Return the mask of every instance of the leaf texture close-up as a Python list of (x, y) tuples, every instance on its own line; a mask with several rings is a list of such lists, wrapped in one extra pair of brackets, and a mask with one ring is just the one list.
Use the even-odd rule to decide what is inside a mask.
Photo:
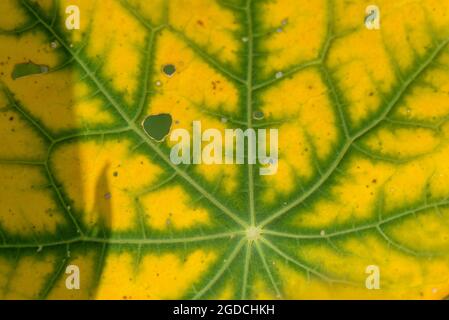
[[(369, 0), (1, 0), (0, 13), (0, 299), (443, 299), (449, 296), (449, 0)], [(241, 163), (174, 163), (170, 155), (176, 143), (169, 135), (180, 128), (195, 137), (195, 123), (201, 123), (201, 130), (215, 129), (224, 134), (226, 129), (278, 130), (278, 156), (275, 174), (261, 175), (265, 163), (245, 161)], [(378, 6), (381, 24), (376, 28), (368, 28), (366, 7)], [(79, 270), (79, 288), (69, 288), (72, 268)], [(71, 13), (79, 13), (79, 26), (69, 29)], [(373, 289), (368, 282), (371, 272), (378, 272), (378, 285)]]

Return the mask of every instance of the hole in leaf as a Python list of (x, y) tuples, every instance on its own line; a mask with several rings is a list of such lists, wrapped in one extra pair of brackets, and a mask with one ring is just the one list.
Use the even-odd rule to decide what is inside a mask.
[(38, 74), (46, 73), (49, 71), (49, 67), (45, 65), (42, 65), (36, 64), (30, 61), (31, 62), (18, 64), (15, 65), (11, 76), (13, 80), (15, 80), (19, 78), (31, 75)]
[(253, 114), (253, 118), (256, 120), (262, 120), (264, 117), (264, 113), (261, 111), (255, 111)]
[(159, 142), (163, 141), (170, 131), (172, 123), (172, 118), (170, 114), (160, 114), (158, 115), (151, 115), (146, 118), (143, 123), (143, 127), (145, 132), (153, 139)]
[(173, 75), (176, 71), (176, 67), (172, 64), (166, 64), (168, 65), (164, 65), (162, 69), (163, 73), (170, 77), (173, 76)]

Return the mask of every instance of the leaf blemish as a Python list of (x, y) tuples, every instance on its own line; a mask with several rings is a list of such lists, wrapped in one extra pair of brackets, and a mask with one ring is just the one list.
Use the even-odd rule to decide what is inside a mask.
[(176, 73), (176, 69), (175, 65), (171, 64), (167, 64), (163, 66), (162, 70), (165, 75), (169, 77), (171, 77)]
[(172, 118), (170, 114), (161, 114), (157, 115), (151, 115), (147, 117), (144, 121), (142, 125), (144, 130), (150, 137), (158, 142), (162, 142), (166, 138), (170, 131), (173, 122)]
[(24, 63), (16, 64), (11, 75), (12, 79), (15, 80), (26, 76), (40, 74), (48, 73), (50, 68), (46, 65), (42, 65), (33, 63), (34, 62), (28, 61), (30, 62)]
[(264, 119), (264, 113), (261, 111), (255, 111), (253, 114), (253, 118), (256, 120), (260, 120)]

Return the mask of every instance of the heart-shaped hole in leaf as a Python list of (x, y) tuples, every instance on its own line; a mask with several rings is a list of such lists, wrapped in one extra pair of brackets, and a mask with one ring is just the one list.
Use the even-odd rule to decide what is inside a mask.
[(161, 114), (157, 115), (151, 115), (146, 118), (142, 124), (145, 131), (150, 137), (158, 142), (163, 141), (170, 131), (172, 123), (172, 118), (170, 114)]

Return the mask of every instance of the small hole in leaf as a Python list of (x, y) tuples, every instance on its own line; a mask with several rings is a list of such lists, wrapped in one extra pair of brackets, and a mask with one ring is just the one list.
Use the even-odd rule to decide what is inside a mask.
[(172, 64), (166, 64), (168, 65), (164, 65), (162, 69), (163, 73), (169, 77), (172, 77), (175, 73), (176, 71), (176, 67)]
[(253, 118), (256, 120), (262, 120), (264, 117), (264, 113), (261, 111), (255, 111), (253, 114)]
[(151, 115), (147, 117), (144, 121), (142, 125), (144, 130), (150, 137), (158, 142), (162, 142), (169, 133), (172, 125), (172, 118), (170, 114), (160, 114), (158, 115)]
[(19, 78), (31, 75), (40, 74), (49, 72), (49, 67), (45, 65), (42, 65), (36, 64), (30, 61), (31, 62), (26, 63), (16, 64), (11, 75), (12, 79), (15, 80)]

